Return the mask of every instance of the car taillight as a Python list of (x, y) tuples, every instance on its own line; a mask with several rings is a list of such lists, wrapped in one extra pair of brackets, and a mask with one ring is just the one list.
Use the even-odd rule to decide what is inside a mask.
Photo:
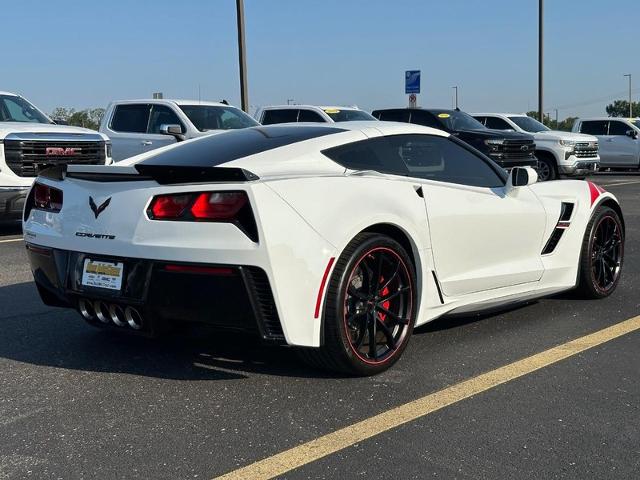
[(242, 207), (248, 203), (248, 199), (245, 192), (211, 192), (209, 193), (202, 193), (198, 195), (191, 208), (192, 215), (197, 219), (203, 219), (223, 221), (235, 218)]
[(216, 192), (200, 192), (160, 195), (154, 196), (147, 210), (148, 217), (153, 220), (232, 223), (242, 230), (252, 240), (257, 241), (258, 237), (256, 224), (247, 194), (243, 191), (220, 191)]
[(33, 195), (34, 207), (37, 209), (54, 212), (58, 212), (62, 209), (63, 201), (63, 191), (40, 183), (35, 183), (33, 191)]
[(154, 198), (149, 208), (149, 216), (153, 219), (177, 219), (181, 217), (187, 207), (192, 201), (193, 195), (185, 194), (187, 195), (180, 194), (182, 195), (163, 195), (154, 197)]

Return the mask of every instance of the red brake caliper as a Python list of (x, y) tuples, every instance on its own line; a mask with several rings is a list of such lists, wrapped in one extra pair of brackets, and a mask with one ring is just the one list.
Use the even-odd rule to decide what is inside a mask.
[[(388, 295), (389, 294), (389, 290), (388, 286), (385, 286), (383, 290), (379, 292), (380, 296), (384, 297)], [(381, 303), (383, 308), (388, 310), (390, 305), (390, 300), (387, 300)], [(386, 314), (383, 313), (379, 313), (380, 320), (384, 322), (386, 318)], [(384, 277), (380, 277), (380, 279), (379, 283), (382, 284), (384, 283)]]

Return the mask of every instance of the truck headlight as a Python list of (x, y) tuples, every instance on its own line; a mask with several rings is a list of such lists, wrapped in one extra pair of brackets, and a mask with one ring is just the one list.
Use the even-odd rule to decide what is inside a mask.
[(573, 149), (575, 147), (576, 143), (575, 141), (569, 140), (559, 140), (559, 144), (564, 147), (571, 148)]
[(112, 157), (112, 145), (111, 141), (107, 141), (105, 144), (105, 147), (106, 151), (105, 151), (107, 159)]

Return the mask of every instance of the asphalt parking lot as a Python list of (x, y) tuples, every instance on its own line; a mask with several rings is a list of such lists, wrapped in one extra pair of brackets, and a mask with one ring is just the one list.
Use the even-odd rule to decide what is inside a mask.
[[(619, 198), (625, 215), (627, 237), (623, 280), (614, 295), (602, 301), (581, 301), (564, 294), (499, 314), (439, 320), (417, 330), (400, 363), (380, 376), (359, 379), (335, 377), (304, 367), (291, 349), (264, 347), (244, 337), (193, 331), (160, 340), (126, 337), (96, 330), (85, 324), (75, 312), (43, 306), (35, 291), (18, 227), (4, 224), (0, 232), (0, 479), (27, 478), (74, 478), (211, 479), (459, 383), (640, 315), (640, 176), (604, 174), (594, 178)], [(640, 329), (613, 339), (412, 420), (396, 428), (374, 425), (380, 433), (313, 461), (300, 460), (296, 469), (264, 465), (263, 476), (279, 471), (279, 478), (441, 478), (480, 479), (513, 478), (639, 478), (640, 470)], [(236, 478), (256, 478), (257, 469), (238, 472)]]

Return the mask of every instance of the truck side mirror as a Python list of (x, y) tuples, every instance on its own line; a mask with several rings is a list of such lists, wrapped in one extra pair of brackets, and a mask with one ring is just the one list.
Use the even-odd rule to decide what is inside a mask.
[(161, 124), (160, 129), (160, 133), (164, 135), (169, 135), (175, 138), (176, 142), (180, 142), (186, 139), (183, 134), (181, 125), (175, 124)]
[(625, 134), (633, 139), (638, 139), (638, 133), (637, 131), (633, 129), (630, 129), (626, 131)]
[(537, 172), (533, 168), (529, 167), (514, 167), (510, 172), (507, 184), (509, 188), (514, 188), (526, 186), (536, 183), (538, 179)]
[(162, 124), (160, 127), (160, 133), (166, 135), (182, 135), (182, 128), (180, 125), (176, 124)]

